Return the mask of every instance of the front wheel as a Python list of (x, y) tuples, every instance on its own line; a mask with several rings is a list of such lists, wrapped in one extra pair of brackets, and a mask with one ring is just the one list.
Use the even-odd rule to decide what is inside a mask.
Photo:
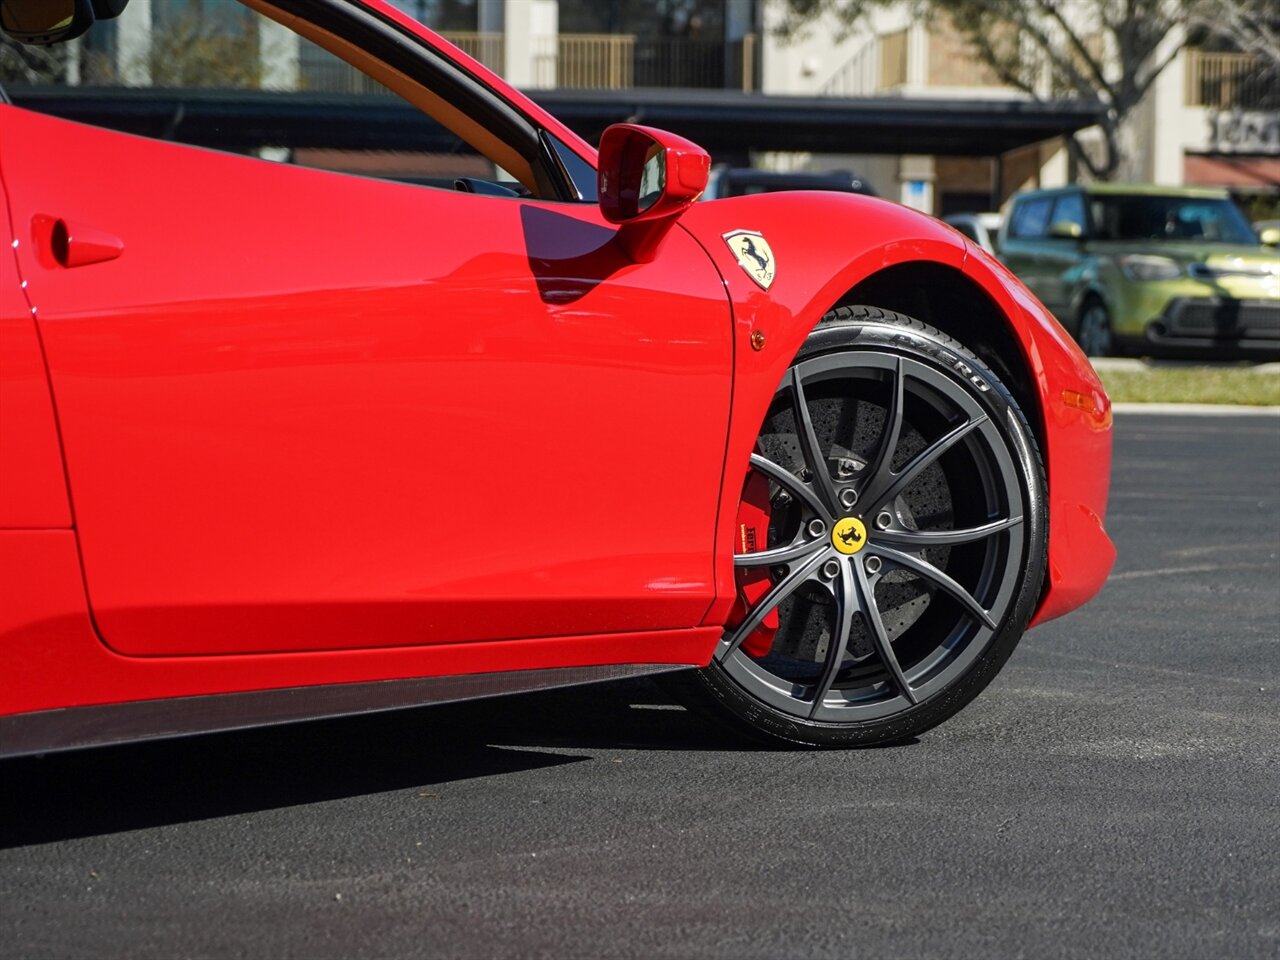
[(1046, 561), (1046, 517), (1043, 468), (1025, 418), (998, 379), (962, 346), (917, 320), (873, 308), (853, 307), (831, 311), (807, 340), (778, 388), (750, 462), (738, 515), (735, 558), (740, 597), (711, 664), (684, 679), (723, 718), (769, 739), (812, 745), (869, 745), (917, 735), (957, 712), (993, 679), (1026, 628), (1040, 592)]

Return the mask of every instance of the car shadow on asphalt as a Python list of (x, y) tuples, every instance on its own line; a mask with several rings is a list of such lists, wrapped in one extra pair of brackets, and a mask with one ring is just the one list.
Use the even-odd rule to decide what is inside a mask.
[(116, 746), (0, 761), (0, 849), (193, 821), (575, 763), (591, 759), (591, 752), (615, 750), (763, 750), (673, 703), (657, 686), (646, 680), (625, 681), (258, 729)]

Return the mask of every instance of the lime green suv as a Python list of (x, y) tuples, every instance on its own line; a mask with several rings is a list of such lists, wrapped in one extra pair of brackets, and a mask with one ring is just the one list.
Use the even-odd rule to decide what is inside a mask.
[(1258, 236), (1224, 190), (1102, 184), (1026, 192), (1015, 196), (1000, 235), (1000, 258), (1049, 308), (1091, 356), (1125, 353), (1280, 358), (1280, 253), (1261, 244), (1276, 238)]

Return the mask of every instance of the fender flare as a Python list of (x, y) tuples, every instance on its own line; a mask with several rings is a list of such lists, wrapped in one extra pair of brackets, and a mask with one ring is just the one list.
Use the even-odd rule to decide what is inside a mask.
[[(716, 526), (714, 572), (717, 598), (701, 622), (706, 625), (724, 623), (737, 592), (732, 561), (736, 507), (760, 425), (782, 377), (801, 345), (825, 314), (860, 283), (886, 269), (914, 263), (941, 265), (955, 270), (988, 296), (1020, 349), (1027, 373), (1043, 406), (1050, 381), (1063, 376), (1087, 389), (1102, 388), (1073, 339), (1004, 266), (941, 222), (895, 204), (866, 197), (817, 193), (764, 195), (695, 205), (679, 223), (698, 240), (721, 274), (732, 309), (734, 354), (733, 398)], [(737, 230), (752, 230), (765, 236), (775, 255), (775, 279), (768, 289), (762, 289), (739, 264), (723, 237)], [(828, 242), (843, 221), (851, 230), (838, 245)], [(821, 224), (824, 230), (805, 229), (805, 224)], [(1027, 410), (1028, 418), (1042, 412)]]

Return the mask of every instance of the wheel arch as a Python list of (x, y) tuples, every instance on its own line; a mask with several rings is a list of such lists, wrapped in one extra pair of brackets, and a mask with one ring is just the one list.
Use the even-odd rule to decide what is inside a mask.
[(1049, 450), (1043, 379), (1043, 356), (1022, 305), (999, 278), (999, 263), (939, 244), (934, 237), (874, 247), (848, 263), (788, 316), (773, 310), (752, 290), (747, 297), (733, 297), (740, 335), (755, 327), (768, 333), (762, 354), (738, 348), (736, 360), (734, 418), (742, 418), (731, 430), (718, 526), (717, 555), (726, 578), (703, 624), (723, 622), (734, 596), (731, 565), (723, 562), (731, 551), (731, 524), (740, 488), (740, 479), (749, 451), (735, 434), (749, 433), (752, 438), (759, 425), (747, 411), (766, 406), (795, 351), (831, 310), (841, 306), (865, 305), (904, 314), (936, 327), (977, 355), (1001, 380), (1021, 408), (1047, 466)]
[(888, 267), (865, 277), (843, 294), (832, 307), (862, 304), (905, 314), (933, 326), (963, 344), (996, 373), (1018, 403), (1034, 432), (1041, 449), (1045, 450), (1045, 427), (1042, 400), (1022, 346), (1011, 328), (1009, 316), (987, 294), (979, 284), (960, 270), (943, 263), (919, 261), (909, 261)]

